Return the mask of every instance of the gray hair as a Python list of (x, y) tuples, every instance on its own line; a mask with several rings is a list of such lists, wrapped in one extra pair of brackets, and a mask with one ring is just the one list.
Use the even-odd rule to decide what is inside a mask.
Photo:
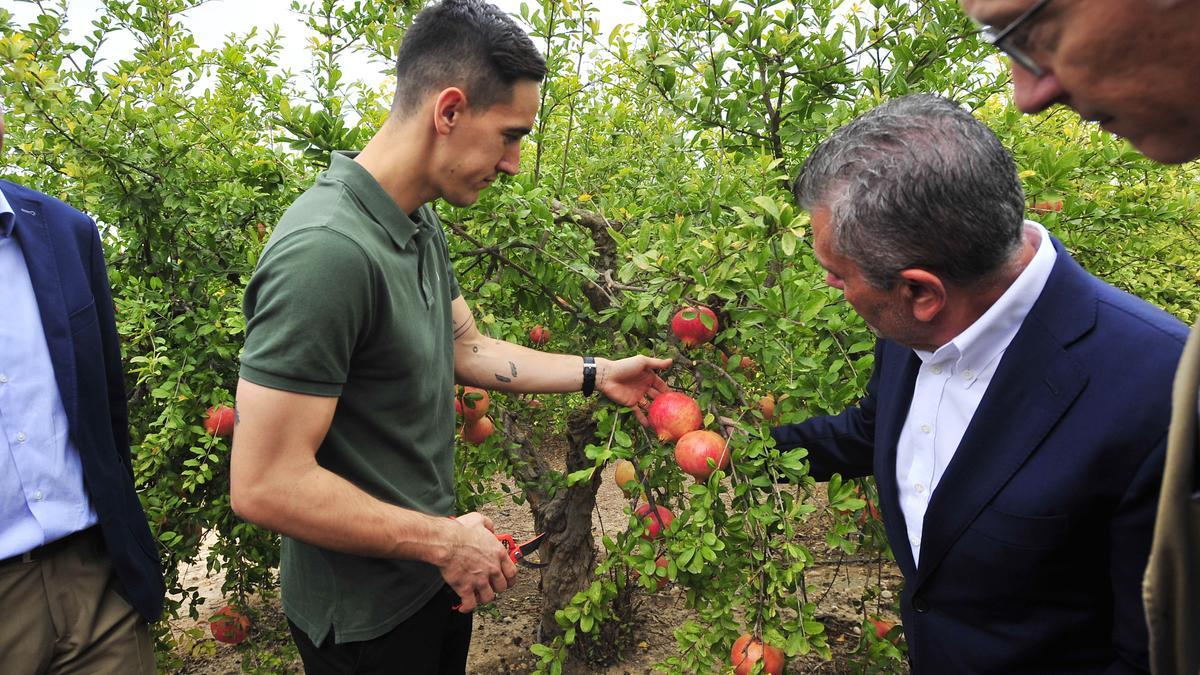
[(972, 285), (1000, 271), (1021, 246), (1025, 206), (1024, 195), (1013, 159), (986, 125), (952, 102), (939, 96), (920, 94), (893, 99), (856, 118), (819, 145), (806, 160), (792, 188), (796, 199), (803, 209), (829, 208), (833, 248), (857, 264), (868, 282), (880, 289), (891, 288), (902, 270), (919, 266), (959, 285)]

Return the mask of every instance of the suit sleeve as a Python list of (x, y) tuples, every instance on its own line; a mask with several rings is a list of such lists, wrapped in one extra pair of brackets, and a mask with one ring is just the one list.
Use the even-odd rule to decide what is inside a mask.
[(858, 404), (835, 416), (816, 417), (797, 424), (783, 425), (773, 428), (771, 432), (777, 446), (784, 450), (803, 447), (809, 450), (810, 474), (816, 481), (827, 481), (836, 472), (847, 478), (867, 476), (873, 473), (874, 438), (876, 413), (876, 394), (883, 356), (883, 341), (878, 341), (875, 348), (875, 365), (864, 395)]
[(132, 475), (128, 427), (129, 421), (127, 398), (124, 386), (124, 372), (115, 320), (114, 308), (101, 241), (95, 223), (88, 219), (91, 241), (90, 245), (89, 278), (99, 325), (106, 376), (106, 387), (112, 435), (117, 453)]
[(1152, 540), (1160, 486), (1164, 467), (1167, 437), (1164, 433), (1144, 460), (1128, 487), (1111, 520), (1108, 540), (1111, 577), (1110, 581), (1114, 602), (1112, 640), (1118, 658), (1104, 672), (1110, 675), (1133, 673), (1149, 673), (1148, 637), (1142, 597), (1142, 580), (1147, 563)]

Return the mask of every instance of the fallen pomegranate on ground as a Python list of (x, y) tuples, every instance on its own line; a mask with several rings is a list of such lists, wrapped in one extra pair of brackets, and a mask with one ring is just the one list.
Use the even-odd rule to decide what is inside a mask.
[(246, 639), (250, 624), (249, 617), (232, 605), (227, 605), (214, 613), (209, 620), (211, 633), (217, 641), (229, 644), (239, 644)]
[[(886, 639), (890, 631), (894, 628), (896, 624), (890, 621), (874, 617), (869, 620), (872, 623), (876, 637), (880, 639)], [(898, 641), (898, 636), (895, 640)]]
[(747, 633), (738, 638), (734, 643), (731, 652), (731, 664), (736, 675), (749, 675), (757, 663), (762, 662), (762, 673), (773, 675), (782, 675), (785, 661), (783, 651), (778, 648), (765, 643), (761, 640)]

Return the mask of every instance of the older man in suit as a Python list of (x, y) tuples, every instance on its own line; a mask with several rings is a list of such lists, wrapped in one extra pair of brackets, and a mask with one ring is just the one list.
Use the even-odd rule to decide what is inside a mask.
[(1148, 669), (1139, 579), (1147, 557), (1165, 446), (1170, 379), (1187, 333), (1178, 320), (1086, 274), (1043, 227), (1023, 219), (1024, 198), (1013, 161), (989, 129), (949, 101), (925, 95), (900, 98), (867, 113), (834, 134), (809, 157), (794, 186), (798, 202), (811, 213), (814, 253), (834, 286), (878, 334), (873, 375), (861, 403), (837, 416), (817, 418), (773, 430), (779, 446), (809, 448), (813, 476), (822, 481), (833, 473), (876, 476), (888, 538), (907, 583), (900, 603), (915, 673), (1126, 673)]
[[(1123, 0), (1092, 0), (1086, 3), (1062, 0), (961, 0), (966, 12), (983, 27), (984, 36), (1011, 59), (1015, 103), (1026, 113), (1038, 113), (1054, 105), (1066, 105), (1111, 132), (1123, 136), (1148, 157), (1159, 162), (1176, 163), (1200, 158), (1200, 2), (1189, 0), (1154, 0), (1146, 3)], [(1200, 449), (1197, 443), (1200, 411), (1200, 324), (1194, 330), (1176, 375), (1170, 437), (1153, 546), (1146, 572), (1144, 593), (1151, 638), (1151, 662), (1155, 673), (1200, 673)]]
[[(66, 672), (95, 673), (153, 673), (156, 668), (148, 623), (161, 615), (164, 589), (155, 546), (134, 488), (130, 461), (123, 373), (102, 247), (93, 220), (58, 200), (7, 181), (0, 181), (0, 317), (0, 527), (0, 603), (6, 615), (0, 622), (0, 670), (7, 675)], [(0, 149), (3, 141), (3, 112), (0, 108)]]

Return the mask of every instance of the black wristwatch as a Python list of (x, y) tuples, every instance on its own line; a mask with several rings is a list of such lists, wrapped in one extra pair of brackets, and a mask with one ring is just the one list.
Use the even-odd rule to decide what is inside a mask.
[(588, 356), (583, 356), (583, 372), (582, 393), (585, 397), (589, 396), (594, 392), (596, 376), (596, 369), (594, 357)]

